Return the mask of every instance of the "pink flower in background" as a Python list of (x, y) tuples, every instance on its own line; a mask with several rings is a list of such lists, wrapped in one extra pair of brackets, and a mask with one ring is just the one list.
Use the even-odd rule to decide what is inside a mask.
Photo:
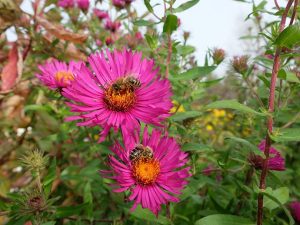
[(126, 5), (127, 4), (131, 4), (134, 0), (125, 0)]
[(121, 9), (125, 7), (126, 2), (123, 0), (112, 0), (112, 4), (116, 7)]
[[(272, 147), (270, 149), (270, 156), (268, 162), (268, 169), (270, 170), (274, 170), (281, 171), (285, 170), (285, 161), (283, 157), (281, 155), (279, 151)], [(256, 168), (258, 169), (262, 169), (263, 163), (263, 158), (257, 155), (254, 155), (252, 154), (249, 159), (250, 163)], [(266, 142), (264, 139), (259, 145), (258, 147), (260, 151), (264, 152)]]
[(130, 191), (129, 201), (135, 201), (131, 210), (136, 208), (139, 203), (143, 208), (147, 208), (157, 215), (161, 209), (161, 205), (170, 202), (178, 202), (179, 198), (174, 195), (179, 195), (187, 183), (187, 179), (190, 175), (189, 170), (190, 168), (186, 166), (188, 155), (181, 150), (175, 139), (167, 136), (162, 136), (160, 131), (154, 129), (150, 135), (147, 130), (149, 129), (145, 128), (141, 142), (138, 133), (132, 141), (128, 141), (124, 149), (117, 141), (111, 149), (116, 156), (109, 156), (109, 164), (112, 170), (110, 171), (100, 171), (106, 177), (116, 180), (117, 189), (113, 191), (120, 192)]
[(74, 102), (67, 103), (73, 112), (78, 112), (78, 115), (69, 117), (67, 120), (83, 120), (77, 125), (86, 126), (93, 126), (100, 125), (103, 129), (101, 133), (100, 141), (103, 141), (111, 127), (116, 131), (121, 128), (123, 136), (129, 135), (131, 132), (140, 130), (140, 121), (149, 124), (160, 126), (160, 122), (170, 116), (169, 111), (172, 106), (171, 99), (171, 87), (168, 79), (162, 79), (157, 74), (159, 69), (154, 67), (154, 60), (142, 59), (142, 53), (129, 51), (124, 49), (122, 52), (116, 50), (112, 52), (109, 51), (93, 54), (88, 59), (92, 72), (87, 67), (82, 66), (74, 82), (67, 88), (63, 90), (63, 95)]
[(74, 1), (76, 0), (59, 0), (58, 2), (58, 6), (65, 8), (70, 8), (74, 7), (75, 3)]
[(77, 6), (82, 10), (87, 11), (89, 7), (90, 3), (90, 1), (88, 0), (77, 0)]
[(294, 219), (297, 223), (300, 223), (300, 203), (299, 201), (295, 201), (291, 203), (290, 204), (291, 213)]
[(110, 37), (106, 37), (105, 42), (106, 45), (108, 46), (113, 44), (114, 42), (113, 38), (109, 36)]
[(140, 33), (139, 31), (135, 33), (135, 37), (138, 41), (143, 39), (143, 37), (141, 33), (141, 31)]
[(215, 167), (214, 166), (210, 164), (211, 165), (209, 165), (205, 168), (202, 170), (202, 174), (206, 176), (210, 176), (214, 171), (215, 173)]
[(107, 12), (102, 10), (96, 9), (96, 7), (93, 11), (94, 15), (100, 20), (102, 20), (108, 18), (109, 18), (109, 16)]
[(119, 21), (113, 21), (109, 19), (107, 19), (105, 26), (106, 29), (112, 31), (110, 32), (115, 32), (120, 28), (121, 24)]
[(97, 46), (101, 47), (103, 44), (101, 40), (97, 39), (96, 42)]
[(39, 68), (41, 72), (40, 74), (36, 74), (36, 76), (43, 84), (51, 89), (63, 88), (69, 86), (74, 80), (76, 76), (76, 70), (80, 69), (81, 65), (83, 65), (82, 63), (78, 63), (71, 61), (68, 66), (65, 62), (61, 62), (57, 60), (52, 60), (54, 61), (39, 66)]

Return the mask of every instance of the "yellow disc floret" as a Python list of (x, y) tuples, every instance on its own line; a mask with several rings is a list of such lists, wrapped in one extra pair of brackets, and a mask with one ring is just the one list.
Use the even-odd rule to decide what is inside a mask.
[(148, 159), (142, 158), (133, 163), (133, 175), (139, 184), (146, 185), (151, 184), (155, 182), (160, 172), (160, 166), (159, 162), (155, 159)]

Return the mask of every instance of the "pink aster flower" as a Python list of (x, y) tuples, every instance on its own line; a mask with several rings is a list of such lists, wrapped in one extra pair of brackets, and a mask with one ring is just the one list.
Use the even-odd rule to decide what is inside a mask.
[(96, 9), (96, 7), (93, 11), (94, 15), (100, 20), (102, 20), (108, 18), (109, 18), (109, 16), (107, 12), (102, 10)]
[[(285, 170), (285, 161), (283, 157), (281, 155), (279, 151), (272, 147), (270, 149), (270, 156), (268, 162), (268, 169), (270, 170), (274, 170), (281, 171)], [(256, 168), (258, 169), (262, 169), (263, 163), (263, 158), (259, 156), (255, 155), (251, 155), (249, 159), (250, 163)], [(260, 151), (264, 152), (266, 142), (264, 139), (259, 145), (258, 147)]]
[(115, 192), (119, 192), (130, 191), (129, 201), (135, 201), (131, 210), (136, 208), (139, 203), (143, 208), (147, 208), (157, 215), (161, 209), (161, 205), (170, 202), (179, 202), (178, 196), (187, 183), (187, 179), (190, 175), (189, 170), (190, 168), (186, 166), (188, 155), (180, 149), (174, 138), (163, 136), (160, 131), (154, 129), (150, 135), (146, 126), (141, 142), (138, 134), (130, 141), (126, 144), (124, 149), (117, 141), (111, 149), (116, 156), (109, 156), (109, 164), (112, 170), (110, 171), (100, 171), (105, 176), (118, 182), (112, 185), (116, 186)]
[(299, 201), (295, 201), (291, 203), (290, 204), (291, 213), (293, 217), (297, 223), (300, 223), (300, 203)]
[(120, 9), (124, 8), (126, 3), (124, 0), (112, 0), (112, 4), (116, 7)]
[(58, 2), (58, 6), (65, 8), (70, 8), (74, 7), (75, 3), (74, 0), (59, 0)]
[(105, 24), (105, 29), (112, 31), (110, 32), (115, 32), (120, 28), (121, 24), (119, 21), (113, 21), (109, 19), (108, 18)]
[(77, 5), (80, 9), (84, 11), (88, 10), (90, 3), (90, 1), (88, 0), (77, 0)]
[(73, 61), (71, 61), (69, 65), (64, 62), (61, 62), (57, 60), (53, 60), (52, 62), (49, 62), (43, 65), (39, 65), (39, 68), (41, 72), (40, 74), (36, 74), (36, 76), (43, 84), (51, 89), (63, 88), (68, 86), (74, 81), (75, 77), (75, 70), (80, 68), (82, 64), (83, 63), (77, 63)]
[(103, 128), (100, 140), (102, 142), (112, 126), (116, 130), (120, 127), (124, 136), (133, 131), (138, 131), (140, 127), (139, 121), (159, 126), (161, 121), (170, 116), (169, 111), (172, 106), (170, 98), (171, 94), (171, 89), (169, 81), (165, 79), (161, 79), (157, 74), (159, 69), (154, 67), (154, 60), (142, 59), (142, 53), (136, 53), (124, 49), (122, 52), (116, 51), (111, 52), (108, 50), (104, 52), (93, 54), (88, 59), (92, 72), (86, 67), (82, 66), (78, 73), (75, 81), (68, 88), (64, 89), (63, 95), (74, 102), (66, 103), (71, 107), (71, 111), (80, 113), (79, 115), (68, 118), (68, 120), (76, 120), (80, 119), (84, 120), (77, 125), (88, 126), (92, 126), (99, 125)]

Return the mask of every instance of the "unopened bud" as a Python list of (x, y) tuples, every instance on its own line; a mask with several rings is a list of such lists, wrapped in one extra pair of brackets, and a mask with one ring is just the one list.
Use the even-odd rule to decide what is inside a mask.
[(38, 171), (44, 169), (47, 165), (48, 161), (48, 157), (46, 156), (44, 156), (43, 152), (42, 152), (38, 150), (32, 150), (34, 151), (30, 151), (24, 155), (21, 159), (21, 163), (23, 164), (25, 168), (31, 171)]
[(233, 68), (237, 73), (244, 74), (247, 72), (248, 68), (248, 61), (249, 57), (245, 55), (243, 56), (235, 56), (232, 61), (232, 66)]
[(225, 51), (222, 49), (217, 48), (213, 50), (212, 55), (212, 56), (214, 63), (218, 65), (224, 60), (225, 56)]
[(187, 41), (190, 36), (190, 32), (186, 32), (186, 30), (183, 34), (184, 40)]

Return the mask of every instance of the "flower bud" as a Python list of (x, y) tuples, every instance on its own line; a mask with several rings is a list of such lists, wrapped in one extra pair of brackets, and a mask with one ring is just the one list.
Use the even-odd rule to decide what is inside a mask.
[(22, 158), (20, 159), (25, 168), (31, 171), (39, 171), (45, 168), (48, 162), (48, 157), (46, 156), (44, 156), (43, 152), (42, 152), (38, 150), (32, 150), (34, 151), (30, 151), (22, 156)]
[(190, 32), (186, 32), (186, 30), (183, 34), (184, 40), (187, 41), (188, 40), (190, 36)]
[(248, 66), (248, 61), (249, 57), (245, 55), (243, 56), (235, 56), (232, 61), (232, 66), (235, 71), (236, 72), (241, 74), (245, 74), (247, 71), (249, 67)]
[(225, 51), (222, 49), (217, 48), (213, 50), (212, 55), (212, 56), (214, 63), (218, 65), (224, 60), (225, 56)]

